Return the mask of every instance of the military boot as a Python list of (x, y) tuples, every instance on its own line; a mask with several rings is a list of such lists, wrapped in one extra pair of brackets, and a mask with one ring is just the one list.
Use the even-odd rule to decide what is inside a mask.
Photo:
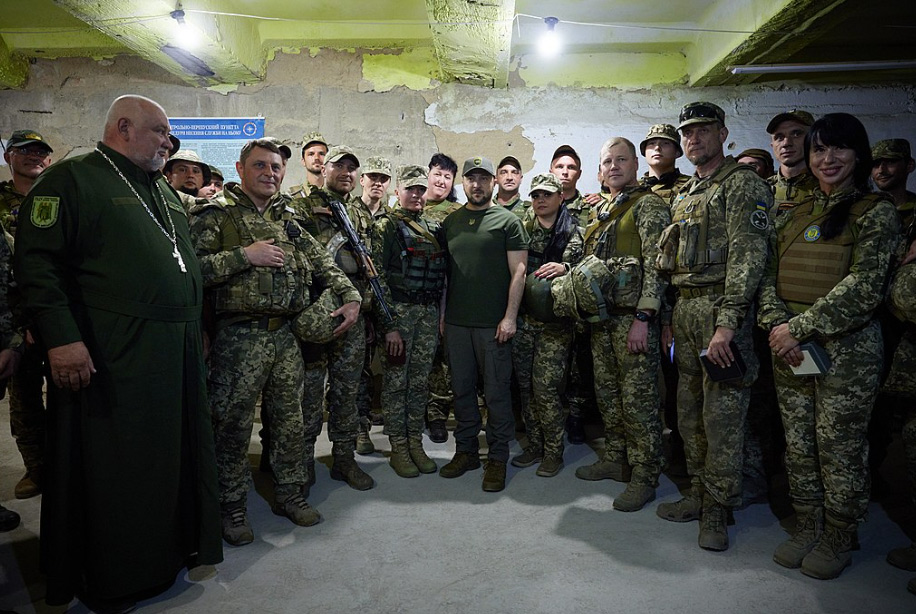
[(838, 577), (845, 568), (851, 564), (852, 551), (859, 549), (857, 534), (857, 521), (839, 516), (827, 511), (825, 515), (825, 525), (823, 534), (815, 547), (803, 559), (801, 563), (801, 570), (804, 574), (817, 579), (827, 580)]
[(626, 512), (634, 512), (639, 510), (655, 498), (656, 488), (642, 481), (633, 480), (627, 484), (626, 488), (619, 496), (614, 498), (613, 507), (616, 510)]
[(423, 447), (421, 437), (409, 437), (408, 444), (409, 456), (420, 472), (426, 474), (436, 473), (438, 469), (436, 464), (426, 453)]
[(889, 552), (886, 559), (888, 563), (894, 566), (907, 571), (916, 571), (916, 542), (908, 547), (894, 549)]
[(301, 494), (295, 493), (285, 498), (281, 501), (276, 501), (272, 507), (273, 513), (286, 517), (291, 520), (294, 524), (301, 526), (311, 526), (321, 522), (321, 516), (319, 512), (308, 504)]
[(254, 538), (253, 532), (248, 519), (244, 502), (237, 502), (221, 506), (222, 537), (229, 544), (233, 546), (240, 546), (248, 544), (252, 542)]
[(358, 454), (363, 455), (368, 455), (374, 453), (376, 449), (370, 437), (367, 427), (361, 426), (357, 435), (355, 452)]
[(439, 470), (439, 475), (444, 478), (454, 478), (459, 477), (468, 471), (480, 468), (481, 464), (477, 452), (463, 452), (457, 451), (452, 459)]
[(373, 479), (361, 469), (354, 459), (352, 447), (348, 450), (335, 447), (333, 454), (333, 462), (330, 477), (335, 480), (341, 481), (345, 481), (351, 488), (362, 491), (372, 489), (375, 485)]
[(700, 494), (692, 487), (685, 496), (677, 502), (663, 503), (658, 506), (656, 512), (659, 517), (666, 520), (674, 522), (687, 522), (700, 519), (702, 507), (702, 502)]
[(10, 531), (17, 527), (20, 523), (20, 516), (19, 514), (0, 505), (0, 532), (5, 532)]
[(525, 448), (522, 453), (516, 456), (511, 460), (511, 464), (516, 467), (523, 468), (529, 467), (542, 461), (543, 457), (543, 453), (541, 449), (537, 447), (529, 445), (529, 447)]
[(600, 459), (591, 465), (576, 469), (575, 474), (577, 478), (590, 481), (609, 479), (621, 482), (628, 482), (631, 478), (632, 470), (630, 466), (623, 462), (606, 459)]
[(408, 448), (407, 439), (402, 439), (390, 438), (391, 452), (389, 463), (398, 476), (405, 478), (411, 478), (419, 476), (420, 472), (412, 460)]
[(41, 494), (41, 485), (40, 472), (34, 469), (28, 471), (19, 481), (15, 486), (14, 493), (16, 499), (26, 499), (34, 497)]
[(482, 482), (482, 489), (486, 492), (497, 492), (501, 491), (505, 488), (506, 474), (506, 462), (491, 459), (487, 461)]
[(715, 551), (723, 551), (728, 549), (729, 543), (727, 530), (728, 514), (728, 509), (713, 498), (710, 494), (706, 493), (703, 497), (698, 544), (703, 549)]
[(824, 530), (824, 510), (821, 506), (802, 505), (794, 505), (796, 512), (796, 524), (794, 533), (790, 539), (778, 545), (773, 556), (775, 562), (785, 567), (793, 569), (800, 567), (803, 559), (816, 545)]

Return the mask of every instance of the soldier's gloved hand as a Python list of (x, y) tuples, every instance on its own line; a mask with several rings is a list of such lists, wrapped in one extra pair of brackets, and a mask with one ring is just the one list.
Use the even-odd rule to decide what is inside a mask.
[(76, 391), (89, 385), (91, 374), (97, 373), (87, 348), (84, 343), (80, 341), (48, 349), (48, 360), (51, 368), (52, 380), (58, 387), (70, 389)]
[(246, 247), (243, 250), (249, 262), (254, 266), (277, 267), (282, 267), (285, 260), (285, 253), (281, 248), (272, 244), (276, 241), (270, 238), (269, 240), (257, 241)]
[(333, 332), (336, 337), (347, 331), (357, 320), (359, 316), (361, 303), (358, 301), (350, 301), (331, 313), (331, 317), (343, 316), (344, 320)]

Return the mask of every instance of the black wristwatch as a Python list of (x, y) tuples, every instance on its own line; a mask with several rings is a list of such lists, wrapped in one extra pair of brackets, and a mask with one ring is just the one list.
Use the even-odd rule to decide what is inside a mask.
[(653, 316), (643, 311), (636, 311), (634, 316), (636, 320), (646, 323), (650, 322), (652, 320)]

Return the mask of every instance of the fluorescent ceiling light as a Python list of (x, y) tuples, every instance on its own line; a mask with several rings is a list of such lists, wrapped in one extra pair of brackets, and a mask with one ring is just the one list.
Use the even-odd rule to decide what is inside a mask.
[(832, 72), (847, 72), (877, 70), (886, 70), (916, 68), (916, 60), (891, 60), (889, 61), (870, 61), (848, 62), (816, 63), (782, 64), (747, 65), (736, 65), (727, 67), (727, 71), (735, 75), (744, 74), (772, 74), (795, 73)]

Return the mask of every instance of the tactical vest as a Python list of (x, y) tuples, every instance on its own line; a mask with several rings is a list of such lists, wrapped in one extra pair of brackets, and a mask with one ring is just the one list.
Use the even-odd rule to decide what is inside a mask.
[(814, 189), (817, 185), (816, 180), (809, 172), (802, 176), (785, 179), (778, 172), (767, 181), (773, 190), (774, 196), (774, 217), (789, 210), (794, 208), (813, 194)]
[(813, 214), (815, 202), (813, 196), (795, 207), (788, 222), (778, 232), (778, 269), (776, 287), (778, 296), (795, 311), (801, 312), (826, 295), (844, 278), (848, 275), (857, 233), (855, 221), (873, 207), (882, 197), (872, 194), (862, 196), (851, 208), (846, 225), (838, 236), (828, 240), (822, 238), (820, 225), (828, 218), (829, 211)]
[[(748, 169), (743, 165), (734, 164), (732, 167), (711, 177), (703, 190), (694, 194), (682, 190), (672, 203), (672, 224), (678, 224), (680, 228), (674, 274), (702, 273), (708, 265), (725, 264), (728, 256), (727, 241), (723, 241), (723, 247), (716, 249), (709, 249), (710, 203), (724, 181), (735, 171)], [(715, 212), (716, 215), (725, 216), (725, 210)]]
[(401, 248), (400, 257), (400, 269), (389, 265), (386, 271), (393, 298), (397, 301), (418, 304), (427, 304), (439, 300), (445, 284), (447, 261), (447, 255), (432, 232), (424, 232), (421, 224), (399, 214), (392, 214), (391, 218), (395, 222), (397, 242)]
[[(351, 279), (359, 277), (360, 271), (359, 261), (353, 251), (343, 230), (339, 228), (333, 214), (330, 210), (328, 200), (329, 196), (319, 189), (314, 189), (307, 202), (311, 208), (308, 212), (309, 218), (306, 222), (306, 228), (325, 248), (334, 260), (336, 265)], [(344, 202), (343, 204), (357, 233), (364, 236), (366, 229), (361, 227), (358, 217), (351, 214), (351, 211)], [(316, 196), (320, 198), (323, 206), (318, 206), (314, 204)]]
[(284, 210), (279, 221), (271, 221), (262, 216), (245, 211), (243, 207), (230, 202), (224, 209), (228, 215), (221, 229), (221, 251), (244, 247), (258, 241), (274, 239), (276, 245), (284, 250), (286, 257), (283, 267), (251, 267), (230, 277), (226, 282), (213, 288), (212, 293), (215, 308), (219, 312), (232, 312), (259, 315), (290, 315), (299, 312), (310, 304), (310, 290), (313, 268), (301, 245), (297, 245), (301, 238), (289, 238), (286, 229), (289, 224), (296, 225), (292, 212), (287, 206)]
[(642, 260), (642, 242), (639, 234), (633, 209), (636, 202), (642, 197), (652, 192), (648, 188), (638, 187), (627, 193), (626, 199), (607, 209), (598, 214), (596, 221), (589, 225), (585, 232), (585, 254), (595, 254), (599, 259), (604, 260), (617, 256), (631, 256)]

